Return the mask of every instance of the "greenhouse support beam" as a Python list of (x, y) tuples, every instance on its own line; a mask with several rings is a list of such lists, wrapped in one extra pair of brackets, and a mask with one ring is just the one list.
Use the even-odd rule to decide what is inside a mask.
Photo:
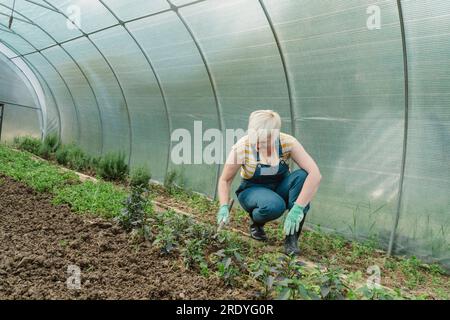
[(0, 104), (9, 105), (15, 106), (23, 108), (35, 110), (39, 110), (39, 108), (32, 106), (25, 105), (16, 103), (3, 100), (0, 100)]
[[(60, 42), (56, 42), (55, 44), (38, 49), (39, 48), (33, 48), (36, 50), (31, 52), (17, 55), (20, 56), (29, 55), (41, 51), (55, 47), (62, 44), (77, 40), (85, 36), (89, 36), (121, 25), (121, 24), (125, 24), (133, 22), (151, 17), (160, 15), (172, 11), (172, 8), (167, 9), (152, 13), (141, 16), (131, 19), (125, 21), (121, 21), (121, 23), (114, 24), (103, 28), (92, 31), (88, 33), (65, 40)], [(207, 1), (208, 0), (198, 0), (193, 2), (184, 4), (178, 6), (179, 9)], [(38, 26), (37, 24), (27, 21), (29, 23), (33, 25)], [(0, 3), (1, 6), (8, 7)], [(56, 12), (58, 11), (52, 10), (50, 10)]]
[[(184, 26), (192, 39), (198, 51), (206, 70), (211, 87), (214, 98), (218, 120), (219, 129), (222, 133), (225, 127), (224, 123), (223, 114), (220, 102), (218, 98), (218, 93), (217, 86), (208, 62), (202, 48), (189, 25), (179, 11), (179, 8), (172, 3), (171, 0), (167, 0), (167, 1)], [(218, 183), (220, 176), (221, 165), (217, 164), (216, 176), (214, 190), (214, 195), (213, 197), (214, 201), (217, 197), (218, 191)], [(220, 160), (223, 156), (223, 145), (220, 151)], [(198, 2), (203, 2), (202, 0)]]
[(169, 140), (167, 156), (166, 164), (164, 170), (165, 172), (164, 177), (168, 174), (170, 158), (170, 153), (172, 146), (172, 142), (170, 138), (172, 130), (172, 123), (169, 111), (168, 106), (166, 95), (162, 85), (161, 80), (155, 69), (155, 68), (150, 58), (134, 35), (132, 33), (110, 7), (105, 4), (103, 0), (98, 0), (115, 18), (118, 22), (123, 28), (134, 42), (144, 57), (152, 72), (154, 76), (157, 83), (158, 88), (160, 92), (164, 107), (164, 110), (168, 127), (169, 134), (168, 135)]
[(394, 220), (394, 224), (391, 232), (388, 250), (387, 255), (391, 256), (394, 250), (395, 245), (396, 235), (399, 223), (402, 206), (402, 200), (404, 183), (404, 179), (406, 163), (407, 144), (408, 134), (409, 100), (409, 84), (408, 61), (406, 38), (405, 25), (402, 5), (401, 0), (397, 0), (397, 4), (399, 15), (400, 24), (402, 41), (403, 59), (404, 65), (404, 85), (405, 101), (404, 126), (403, 149), (399, 185), (398, 198), (396, 211), (396, 215)]
[(4, 104), (0, 103), (0, 140), (1, 142), (2, 128), (3, 120), (4, 108)]
[[(80, 28), (63, 12), (53, 5), (47, 1), (43, 0), (47, 4), (52, 7), (55, 11), (72, 23), (75, 28), (80, 31), (97, 51), (105, 62), (110, 70), (118, 86), (125, 105), (125, 111), (126, 109), (129, 137), (128, 142), (129, 146), (128, 163), (128, 167), (130, 167), (133, 151), (133, 144), (132, 142), (133, 138), (131, 124), (131, 118), (127, 99), (124, 93), (123, 86), (119, 80), (117, 75), (112, 66), (104, 54), (86, 33)], [(102, 125), (102, 136), (104, 135), (103, 124)], [(52, 39), (56, 42), (56, 39)], [(103, 149), (103, 142), (102, 147)]]
[(286, 83), (288, 94), (290, 112), (291, 122), (291, 131), (293, 136), (296, 136), (297, 132), (296, 127), (296, 122), (294, 105), (293, 98), (293, 90), (288, 71), (286, 59), (281, 44), (281, 42), (270, 15), (264, 2), (264, 0), (259, 0), (259, 3), (263, 11), (271, 30), (275, 40), (280, 57), (282, 65)]
[[(43, 76), (29, 61), (24, 58), (21, 58), (28, 66), (33, 72), (39, 75), (39, 76), (38, 80), (43, 82), (48, 89), (50, 93), (53, 102), (57, 111), (58, 123), (58, 136), (61, 141), (62, 137), (62, 121), (60, 108), (58, 105), (53, 91), (46, 80)], [(15, 59), (20, 59), (18, 58), (13, 58), (9, 60), (13, 61)]]

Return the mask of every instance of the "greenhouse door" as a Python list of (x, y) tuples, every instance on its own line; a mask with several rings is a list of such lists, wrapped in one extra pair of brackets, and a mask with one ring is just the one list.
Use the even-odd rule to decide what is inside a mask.
[(4, 104), (0, 104), (0, 140), (1, 142), (2, 128), (3, 118)]

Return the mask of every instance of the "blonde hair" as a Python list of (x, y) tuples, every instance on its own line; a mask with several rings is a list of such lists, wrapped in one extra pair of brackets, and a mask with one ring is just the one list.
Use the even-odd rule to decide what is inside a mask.
[(270, 135), (274, 139), (274, 132), (276, 136), (280, 132), (281, 126), (281, 119), (280, 115), (276, 112), (272, 110), (258, 110), (251, 113), (249, 120), (248, 129), (250, 140), (253, 145), (259, 139), (264, 139)]

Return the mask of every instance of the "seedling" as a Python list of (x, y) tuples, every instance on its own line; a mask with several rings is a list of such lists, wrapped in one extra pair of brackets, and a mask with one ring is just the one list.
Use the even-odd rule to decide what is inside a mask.
[(125, 207), (122, 210), (120, 215), (115, 218), (125, 229), (130, 230), (137, 230), (142, 235), (144, 239), (149, 240), (150, 236), (150, 231), (149, 227), (147, 223), (147, 216), (149, 211), (152, 211), (151, 203), (148, 198), (143, 195), (146, 190), (144, 186), (137, 183), (131, 187), (131, 193), (128, 197), (124, 202)]
[(260, 281), (263, 285), (263, 291), (260, 298), (267, 299), (272, 296), (271, 295), (274, 286), (275, 280), (279, 272), (279, 270), (275, 267), (263, 260), (257, 260), (252, 266), (253, 271), (252, 274), (254, 278)]
[(173, 229), (169, 226), (162, 226), (159, 230), (159, 232), (153, 244), (159, 247), (164, 254), (169, 254), (176, 248), (177, 244)]
[(115, 153), (109, 153), (105, 155), (105, 157), (101, 159), (98, 165), (97, 169), (97, 173), (103, 178), (107, 180), (112, 180), (123, 181), (128, 172), (128, 166), (125, 161), (125, 154), (122, 152), (117, 152)]
[(294, 300), (298, 299), (311, 300), (318, 300), (321, 298), (313, 291), (308, 289), (308, 288), (305, 284), (301, 279), (297, 277), (287, 278), (277, 282), (277, 287), (279, 288), (280, 292), (277, 299), (280, 300)]
[(57, 150), (59, 146), (60, 145), (58, 136), (55, 134), (48, 134), (44, 139), (38, 151), (38, 155), (42, 157), (47, 159), (51, 157)]
[(174, 170), (171, 170), (167, 172), (167, 173), (164, 180), (164, 186), (171, 194), (174, 189), (175, 187), (175, 182), (178, 176), (178, 172)]
[(134, 169), (133, 168), (130, 178), (130, 185), (133, 187), (139, 187), (144, 188), (147, 192), (149, 181), (151, 179), (151, 175), (149, 171), (149, 170), (144, 167), (138, 167)]
[(406, 278), (406, 282), (407, 286), (411, 289), (415, 288), (425, 280), (425, 278), (420, 269), (423, 265), (421, 261), (414, 256), (411, 257), (402, 261), (400, 265), (402, 273), (404, 274)]
[(222, 261), (218, 263), (218, 276), (223, 280), (226, 285), (231, 286), (235, 285), (236, 277), (238, 277), (240, 273), (238, 268), (237, 267), (233, 265), (233, 261), (231, 257), (225, 257)]
[(235, 278), (240, 275), (241, 271), (246, 271), (247, 267), (245, 263), (245, 259), (243, 257), (239, 252), (239, 248), (237, 247), (230, 246), (215, 253), (214, 255), (222, 259), (218, 264), (218, 274), (224, 281), (228, 285), (233, 285), (235, 282)]
[(365, 299), (372, 300), (389, 300), (400, 299), (400, 295), (394, 295), (390, 293), (384, 289), (383, 288), (369, 287), (367, 285), (358, 289), (357, 292), (362, 294)]
[(325, 271), (318, 270), (318, 277), (320, 289), (320, 293), (323, 300), (345, 300), (345, 292), (347, 289), (346, 285), (342, 282), (342, 271), (338, 268), (332, 268), (330, 267)]
[(13, 145), (18, 149), (29, 152), (33, 154), (38, 155), (42, 144), (41, 140), (38, 139), (33, 137), (28, 136), (24, 136), (22, 137), (15, 137), (13, 141)]
[(198, 239), (190, 239), (185, 242), (185, 247), (181, 250), (181, 254), (186, 268), (191, 269), (197, 267), (201, 269), (207, 267), (207, 264), (204, 257), (205, 241)]

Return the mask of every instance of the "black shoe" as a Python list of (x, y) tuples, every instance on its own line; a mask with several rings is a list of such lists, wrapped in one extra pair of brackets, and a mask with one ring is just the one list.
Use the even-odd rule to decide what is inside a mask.
[(298, 246), (298, 236), (299, 235), (296, 234), (292, 235), (286, 236), (284, 246), (285, 250), (285, 254), (289, 255), (293, 255), (297, 256), (300, 255), (300, 250)]
[(299, 231), (296, 232), (292, 235), (286, 236), (284, 245), (285, 249), (285, 254), (298, 256), (301, 252), (298, 246), (298, 242), (302, 231), (305, 220), (305, 217), (301, 222), (299, 227)]
[(254, 223), (250, 226), (250, 233), (252, 238), (259, 241), (265, 241), (267, 240), (267, 236), (263, 228), (263, 225), (258, 225)]
[(284, 245), (285, 249), (285, 254), (298, 256), (301, 252), (298, 246), (298, 243), (303, 224), (303, 222), (300, 227), (300, 230), (291, 235), (286, 236)]

